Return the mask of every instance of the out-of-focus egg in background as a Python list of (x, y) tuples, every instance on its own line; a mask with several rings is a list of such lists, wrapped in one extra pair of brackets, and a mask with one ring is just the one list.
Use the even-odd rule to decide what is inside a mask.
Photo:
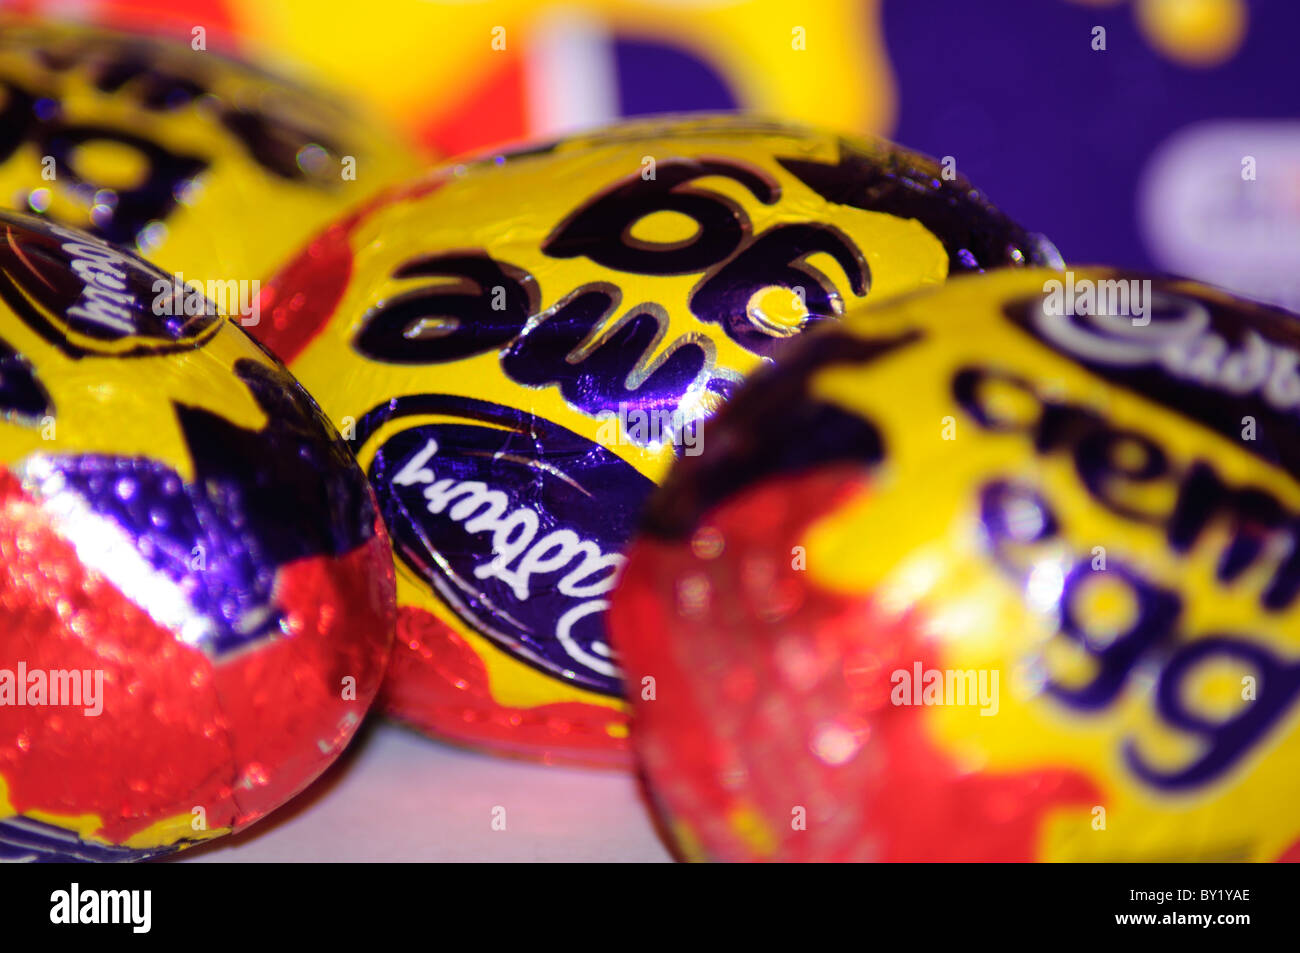
[(77, 227), (134, 250), (170, 272), (197, 279), (261, 280), (293, 254), (311, 233), (375, 191), (421, 168), (414, 151), (377, 119), (368, 119), (334, 93), (313, 89), (207, 48), (193, 48), (188, 33), (155, 36), (7, 17), (0, 22), (0, 203)]

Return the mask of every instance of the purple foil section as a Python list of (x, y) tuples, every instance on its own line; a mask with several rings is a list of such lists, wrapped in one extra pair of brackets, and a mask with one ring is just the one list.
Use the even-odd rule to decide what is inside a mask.
[(99, 515), (111, 518), (132, 541), (137, 552), (183, 591), (195, 613), (213, 624), (201, 647), (218, 656), (278, 631), (282, 614), (272, 601), (276, 566), (267, 560), (257, 536), (241, 518), (239, 492), (228, 484), (186, 485), (175, 472), (154, 459), (90, 456), (49, 458), (52, 468), (63, 476), (68, 489), (86, 502)]

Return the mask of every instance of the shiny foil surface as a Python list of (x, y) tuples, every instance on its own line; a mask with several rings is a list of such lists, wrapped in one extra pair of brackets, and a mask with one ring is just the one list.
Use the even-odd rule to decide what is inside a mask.
[(395, 609), (390, 545), (371, 490), (340, 436), (288, 373), (236, 325), (214, 314), (159, 314), (153, 304), (161, 271), (85, 233), (29, 217), (0, 213), (0, 738), (0, 858), (24, 860), (135, 860), (243, 828), (292, 797), (323, 771), (344, 748), (378, 690), (392, 641)]
[(212, 50), (184, 43), (107, 30), (0, 15), (0, 205), (91, 231), (189, 279), (261, 280), (290, 257), (311, 234), (383, 186), (418, 172), (419, 162), (395, 134), (340, 103), (335, 95), (300, 85)]
[(721, 412), (703, 454), (678, 466), (648, 504), (608, 618), (635, 704), (633, 737), (652, 798), (683, 857), (729, 861), (1300, 861), (1300, 715), (1296, 631), (1300, 602), (1300, 335), (1293, 317), (1197, 284), (1092, 269), (1004, 271), (958, 279), (805, 337), (778, 366), (757, 376)]
[(792, 337), (849, 309), (943, 281), (950, 273), (1059, 261), (1050, 243), (1010, 222), (966, 181), (947, 177), (938, 163), (882, 142), (853, 141), (812, 129), (728, 117), (646, 120), (446, 166), (355, 211), (318, 236), (263, 294), (263, 323), (252, 332), (290, 366), (348, 439), (375, 487), (397, 556), (400, 614), (397, 655), (383, 697), (389, 713), (436, 736), (516, 755), (617, 766), (629, 763), (622, 671), (606, 637), (603, 615), (641, 504), (672, 463), (706, 443), (710, 418), (750, 371), (775, 359)]

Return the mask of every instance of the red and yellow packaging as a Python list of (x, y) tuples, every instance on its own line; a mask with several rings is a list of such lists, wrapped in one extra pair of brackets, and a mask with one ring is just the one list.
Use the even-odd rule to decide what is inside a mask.
[(704, 454), (679, 466), (652, 500), (614, 600), (610, 626), (636, 700), (635, 737), (649, 783), (685, 856), (726, 860), (1047, 861), (1280, 860), (1300, 854), (1300, 704), (1300, 550), (1294, 545), (1300, 528), (1300, 334), (1294, 318), (1198, 285), (1095, 269), (1058, 274), (1033, 269), (960, 279), (810, 335), (728, 404), (708, 436)]
[(131, 249), (170, 272), (194, 279), (261, 280), (282, 264), (315, 231), (383, 187), (418, 172), (420, 164), (394, 134), (328, 95), (207, 49), (206, 38), (163, 39), (129, 33), (6, 17), (0, 20), (0, 206), (41, 215)]
[(642, 500), (676, 457), (694, 455), (708, 419), (749, 371), (775, 358), (789, 339), (849, 307), (944, 281), (949, 272), (1057, 260), (1051, 244), (1011, 223), (964, 180), (947, 176), (937, 163), (885, 143), (853, 140), (807, 128), (726, 117), (643, 121), (448, 166), (359, 210), (319, 236), (269, 287), (255, 334), (289, 365), (352, 444), (378, 493), (398, 561), (399, 640), (384, 698), (390, 713), (442, 738), (535, 757), (621, 764), (627, 760), (627, 726), (618, 666), (604, 635), (603, 614)]
[(392, 642), (394, 603), (391, 551), (373, 496), (345, 443), (287, 371), (232, 322), (147, 263), (88, 234), (43, 220), (0, 211), (0, 860), (126, 860), (143, 858), (244, 828), (306, 787), (342, 752), (377, 693)]

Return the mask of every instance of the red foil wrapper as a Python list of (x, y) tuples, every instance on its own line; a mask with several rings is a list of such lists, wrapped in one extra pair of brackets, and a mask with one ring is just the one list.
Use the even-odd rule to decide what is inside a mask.
[(847, 317), (791, 346), (780, 364), (757, 374), (720, 412), (701, 455), (681, 461), (649, 502), (610, 611), (610, 628), (634, 693), (633, 741), (655, 802), (685, 857), (722, 860), (943, 862), (1293, 860), (1300, 856), (1300, 702), (1295, 633), (1300, 604), (1300, 439), (1300, 339), (1295, 318), (1202, 285), (1095, 269), (990, 272)]
[(33, 219), (0, 214), (0, 617), (0, 860), (110, 860), (142, 858), (245, 827), (304, 789), (344, 748), (379, 689), (391, 645), (395, 598), (391, 549), (371, 491), (339, 435), (288, 373), (235, 325), (215, 315), (155, 309), (154, 286), (162, 272), (88, 235)]

